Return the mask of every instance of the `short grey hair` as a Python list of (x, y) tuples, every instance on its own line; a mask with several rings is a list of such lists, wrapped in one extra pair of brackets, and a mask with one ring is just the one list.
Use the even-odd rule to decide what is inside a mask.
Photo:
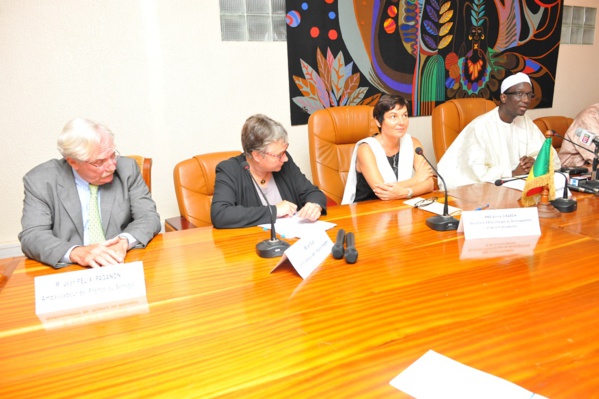
[(67, 123), (59, 136), (57, 143), (58, 150), (64, 158), (71, 158), (76, 160), (85, 161), (90, 159), (94, 151), (99, 145), (101, 141), (101, 137), (100, 133), (104, 132), (107, 133), (114, 139), (114, 135), (106, 126), (84, 118), (75, 118)]
[(286, 144), (288, 144), (288, 135), (284, 127), (278, 122), (277, 122), (263, 114), (257, 114), (248, 118), (244, 124), (242, 130), (242, 136), (241, 138), (243, 150), (246, 156), (251, 156), (252, 151), (263, 152), (272, 143), (282, 141)]

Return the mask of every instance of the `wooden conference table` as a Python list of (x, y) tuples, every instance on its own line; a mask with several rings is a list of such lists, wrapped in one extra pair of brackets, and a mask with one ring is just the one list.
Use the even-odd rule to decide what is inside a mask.
[[(388, 382), (430, 349), (551, 398), (599, 398), (599, 266), (597, 254), (599, 197), (579, 194), (579, 211), (541, 222), (542, 235), (533, 243), (517, 240), (473, 251), (460, 233), (431, 231), (424, 223), (431, 213), (404, 205), (402, 201), (378, 201), (331, 208), (324, 219), (338, 225), (327, 232), (333, 241), (339, 227), (355, 233), (359, 259), (354, 265), (330, 257), (305, 281), (289, 267), (269, 273), (279, 259), (260, 259), (255, 253), (255, 244), (269, 236), (259, 228), (224, 230), (201, 228), (158, 235), (145, 250), (132, 250), (125, 261), (144, 261), (148, 308), (142, 313), (124, 313), (114, 319), (90, 314), (88, 323), (66, 322), (62, 328), (48, 328), (35, 316), (34, 277), (78, 270), (78, 265), (55, 271), (34, 261), (18, 258), (0, 260), (4, 277), (0, 284), (0, 397), (110, 397), (351, 398), (408, 398)], [(450, 204), (469, 211), (489, 201), (491, 208), (511, 207), (520, 195), (507, 188), (484, 184), (451, 191)]]

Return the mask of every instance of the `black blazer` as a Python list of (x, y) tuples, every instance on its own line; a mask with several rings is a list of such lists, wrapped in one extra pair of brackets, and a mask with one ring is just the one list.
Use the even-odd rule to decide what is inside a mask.
[[(254, 226), (262, 224), (270, 223), (271, 214), (267, 206), (263, 206), (258, 193), (248, 171), (244, 170), (241, 165), (247, 158), (242, 154), (217, 164), (214, 193), (211, 208), (211, 216), (212, 224), (217, 228), (234, 228)], [(282, 198), (297, 205), (299, 211), (307, 202), (318, 203), (322, 208), (322, 214), (326, 214), (326, 197), (320, 190), (309, 181), (294, 162), (291, 156), (287, 153), (288, 160), (283, 166), (279, 172), (273, 172), (273, 176)], [(272, 204), (271, 210), (276, 216), (276, 204)]]

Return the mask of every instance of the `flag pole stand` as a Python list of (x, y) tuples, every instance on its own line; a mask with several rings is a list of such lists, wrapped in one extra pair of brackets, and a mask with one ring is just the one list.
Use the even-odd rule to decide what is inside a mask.
[(545, 185), (542, 190), (540, 202), (537, 204), (538, 214), (540, 218), (556, 218), (561, 216), (561, 214), (549, 201), (549, 189), (547, 185)]

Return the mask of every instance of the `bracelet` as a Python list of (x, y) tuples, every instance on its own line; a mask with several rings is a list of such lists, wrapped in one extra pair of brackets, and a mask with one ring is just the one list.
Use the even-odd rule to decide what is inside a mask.
[(407, 199), (411, 199), (413, 194), (413, 190), (412, 189), (408, 187), (408, 189), (407, 187), (408, 193), (406, 197)]

